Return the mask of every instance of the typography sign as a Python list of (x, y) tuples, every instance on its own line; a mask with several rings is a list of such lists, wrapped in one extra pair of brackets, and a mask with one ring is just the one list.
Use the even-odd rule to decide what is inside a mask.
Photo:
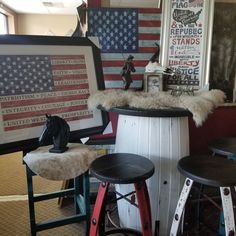
[[(169, 41), (168, 64), (173, 68), (183, 75), (183, 79), (180, 84), (186, 85), (190, 85), (194, 87), (194, 88), (198, 88), (200, 84), (202, 52), (203, 40), (203, 23), (204, 17), (203, 10), (204, 0), (171, 0), (171, 17), (170, 26)], [(178, 84), (174, 77), (168, 81), (168, 85), (173, 85)]]

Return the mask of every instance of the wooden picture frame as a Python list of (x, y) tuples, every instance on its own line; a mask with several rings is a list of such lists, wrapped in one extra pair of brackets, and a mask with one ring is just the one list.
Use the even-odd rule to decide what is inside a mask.
[[(210, 6), (213, 1), (209, 0), (190, 1), (186, 0), (180, 1), (170, 0), (162, 1), (162, 27), (161, 42), (160, 64), (164, 66), (171, 67), (175, 71), (180, 70), (181, 74), (189, 78), (184, 82), (183, 86), (191, 85), (196, 90), (200, 89), (208, 85), (209, 61), (209, 38), (211, 38), (211, 33), (208, 26), (211, 22), (211, 17), (209, 13)], [(166, 80), (166, 90), (176, 89), (178, 81), (173, 76)]]
[(163, 91), (163, 74), (158, 72), (147, 72), (145, 73), (144, 74), (144, 91), (147, 92), (155, 93), (156, 92)]
[(80, 138), (102, 133), (108, 122), (108, 115), (100, 110), (90, 111), (87, 106), (87, 100), (90, 95), (98, 90), (105, 90), (100, 54), (100, 50), (87, 38), (82, 38), (51, 36), (39, 36), (5, 35), (0, 37), (0, 127), (0, 154), (22, 150), (24, 151), (31, 150), (38, 146), (38, 138), (40, 135), (46, 119), (45, 114), (57, 115), (65, 119), (68, 123), (70, 127), (70, 142), (80, 142)]

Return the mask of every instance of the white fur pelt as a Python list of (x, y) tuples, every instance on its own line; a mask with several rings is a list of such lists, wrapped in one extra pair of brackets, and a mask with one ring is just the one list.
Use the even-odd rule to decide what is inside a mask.
[(23, 158), (25, 162), (32, 171), (36, 174), (44, 178), (51, 180), (62, 180), (71, 179), (76, 177), (82, 174), (88, 170), (91, 163), (96, 157), (96, 152), (89, 149), (88, 146), (81, 144), (73, 144), (68, 144), (69, 149), (63, 153), (50, 153), (49, 150), (53, 146), (43, 146), (31, 152), (27, 153), (27, 155)]
[(225, 96), (224, 92), (220, 90), (214, 90), (199, 92), (195, 92), (194, 96), (183, 95), (179, 96), (173, 96), (168, 92), (161, 92), (153, 93), (139, 92), (119, 90), (106, 90), (102, 91), (99, 91), (89, 97), (88, 102), (89, 109), (93, 110), (96, 109), (98, 105), (100, 105), (108, 110), (114, 107), (126, 106), (145, 109), (154, 109), (170, 107), (177, 107), (187, 109), (192, 113), (194, 120), (197, 126), (201, 126), (206, 119), (209, 113), (215, 108), (224, 102)]

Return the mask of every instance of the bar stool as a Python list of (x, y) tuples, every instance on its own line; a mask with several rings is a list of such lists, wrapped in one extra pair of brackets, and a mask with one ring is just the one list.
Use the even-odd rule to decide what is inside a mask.
[[(209, 143), (209, 148), (212, 152), (213, 156), (217, 155), (224, 156), (231, 160), (236, 160), (236, 138), (232, 137), (222, 137), (224, 138), (219, 138), (214, 140)], [(219, 235), (225, 235), (224, 216), (222, 211), (220, 214)]]
[(183, 212), (188, 197), (191, 189), (194, 182), (209, 186), (218, 187), (220, 190), (221, 197), (223, 209), (225, 225), (225, 232), (227, 236), (235, 235), (235, 221), (233, 207), (233, 200), (231, 195), (235, 194), (234, 186), (236, 185), (236, 162), (231, 161), (221, 157), (212, 158), (212, 156), (189, 156), (181, 159), (178, 163), (178, 169), (186, 178), (183, 188), (178, 201), (176, 210), (174, 216), (170, 233), (171, 236), (177, 235)]
[[(144, 157), (138, 155), (126, 153), (115, 153), (111, 154), (105, 155), (99, 158), (92, 162), (90, 169), (91, 174), (101, 181), (98, 192), (91, 220), (90, 231), (90, 236), (96, 236), (99, 230), (99, 235), (106, 235), (118, 233), (128, 233), (134, 235), (152, 236), (152, 227), (150, 203), (149, 196), (145, 180), (152, 176), (154, 172), (154, 166), (152, 162), (148, 159)], [(105, 232), (103, 223), (104, 221), (104, 214), (105, 202), (109, 186), (111, 184), (134, 184), (135, 189), (136, 193), (139, 210), (142, 229), (142, 233), (136, 230), (128, 228), (119, 228), (110, 230)]]
[[(63, 153), (52, 153), (48, 150), (53, 146), (44, 146), (26, 154), (23, 159), (26, 165), (27, 183), (28, 192), (29, 210), (30, 219), (31, 235), (35, 236), (38, 231), (40, 231), (65, 225), (85, 221), (85, 235), (88, 235), (90, 222), (90, 210), (89, 187), (89, 178), (88, 171), (90, 163), (96, 158), (95, 152), (91, 151), (86, 145), (69, 143), (68, 145), (69, 149)], [(71, 216), (47, 221), (40, 222), (36, 223), (35, 214), (35, 202), (61, 197), (64, 197), (74, 195), (75, 214)], [(65, 180), (74, 179), (74, 187), (69, 189), (44, 194), (40, 194), (35, 195), (33, 191), (33, 176), (37, 175), (50, 180)]]
[(223, 137), (225, 138), (221, 138), (211, 141), (209, 144), (209, 148), (213, 153), (213, 155), (220, 155), (225, 156), (230, 159), (235, 159), (236, 161), (236, 138), (232, 137)]

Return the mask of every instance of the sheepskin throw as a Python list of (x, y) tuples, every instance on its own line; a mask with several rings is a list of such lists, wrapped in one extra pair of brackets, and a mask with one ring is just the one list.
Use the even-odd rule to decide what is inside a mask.
[(130, 107), (146, 109), (157, 109), (169, 107), (182, 108), (189, 110), (193, 114), (193, 119), (197, 126), (201, 126), (206, 119), (209, 113), (215, 108), (224, 102), (225, 94), (220, 90), (214, 90), (199, 92), (195, 92), (194, 96), (183, 95), (179, 96), (173, 96), (168, 92), (161, 92), (153, 93), (139, 92), (119, 90), (103, 90), (105, 91), (100, 91), (90, 96), (88, 101), (88, 105), (90, 110), (96, 109), (100, 105), (108, 110), (115, 107), (129, 106)]
[(91, 163), (96, 157), (95, 151), (89, 150), (88, 146), (81, 144), (75, 144), (69, 143), (68, 145), (69, 149), (63, 153), (50, 153), (49, 150), (52, 146), (43, 146), (29, 153), (23, 158), (25, 162), (32, 171), (36, 174), (44, 178), (51, 180), (64, 180), (74, 178), (82, 174), (88, 170)]

